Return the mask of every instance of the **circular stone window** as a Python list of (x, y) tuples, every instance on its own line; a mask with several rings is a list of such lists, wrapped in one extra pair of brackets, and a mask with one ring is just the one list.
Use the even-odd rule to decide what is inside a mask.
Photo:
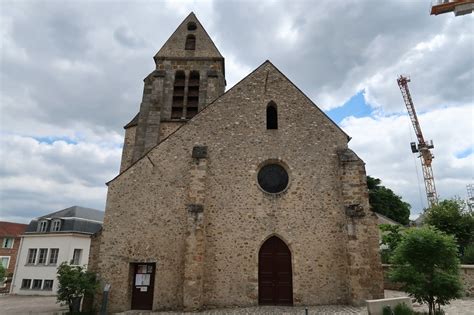
[(190, 22), (187, 24), (187, 28), (189, 31), (193, 31), (197, 29), (197, 26), (195, 22)]
[(258, 173), (257, 177), (259, 186), (267, 193), (279, 193), (285, 190), (288, 186), (289, 178), (287, 171), (281, 165), (277, 164), (269, 164), (262, 167)]

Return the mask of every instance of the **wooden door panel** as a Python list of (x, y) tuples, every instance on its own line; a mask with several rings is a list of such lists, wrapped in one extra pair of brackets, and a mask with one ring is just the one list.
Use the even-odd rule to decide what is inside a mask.
[(155, 269), (155, 263), (137, 263), (132, 265), (134, 272), (132, 286), (132, 298), (131, 309), (138, 310), (151, 310), (153, 306), (153, 301)]
[(262, 246), (259, 252), (259, 281), (259, 304), (280, 305), (293, 305), (292, 290), (292, 278), (291, 257), (291, 253), (285, 243), (277, 237), (273, 236), (266, 241)]

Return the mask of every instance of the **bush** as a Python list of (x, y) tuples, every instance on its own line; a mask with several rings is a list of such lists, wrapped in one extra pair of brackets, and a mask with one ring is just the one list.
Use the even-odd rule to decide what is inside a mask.
[(402, 283), (402, 290), (406, 291), (420, 303), (427, 303), (429, 308), (429, 315), (433, 314), (436, 304), (437, 306), (448, 304), (451, 299), (460, 298), (462, 291), (462, 287), (459, 275), (459, 263), (456, 243), (453, 237), (437, 230), (431, 227), (424, 227), (422, 228), (409, 230), (404, 236), (402, 240), (395, 250), (394, 255), (392, 260), (394, 264), (393, 268), (390, 272), (390, 279), (395, 282)]
[(6, 271), (2, 264), (0, 262), (0, 282), (4, 282), (3, 281), (6, 275)]
[(393, 315), (392, 311), (390, 306), (387, 305), (383, 307), (382, 310), (382, 315)]
[(397, 304), (394, 308), (394, 315), (412, 315), (413, 313), (413, 311), (404, 303), (400, 303), (402, 304)]
[(461, 259), (463, 264), (474, 264), (474, 243), (471, 243), (465, 248), (464, 255)]
[(57, 273), (58, 283), (59, 283), (57, 297), (58, 302), (65, 302), (69, 307), (70, 312), (78, 312), (81, 300), (84, 295), (91, 295), (95, 293), (99, 285), (94, 273), (88, 271), (82, 266), (72, 266), (64, 262), (58, 267)]

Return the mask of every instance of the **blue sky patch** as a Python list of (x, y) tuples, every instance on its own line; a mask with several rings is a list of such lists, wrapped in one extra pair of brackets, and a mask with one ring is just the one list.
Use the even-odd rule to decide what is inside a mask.
[(474, 153), (474, 147), (469, 147), (471, 148), (468, 148), (459, 152), (458, 152), (455, 154), (456, 158), (464, 158)]
[(327, 111), (326, 110), (326, 114), (335, 122), (339, 124), (343, 119), (349, 116), (353, 116), (358, 118), (370, 116), (373, 110), (365, 101), (363, 93), (364, 91), (362, 90), (350, 98), (343, 106)]
[(65, 136), (60, 137), (54, 136), (48, 136), (46, 137), (32, 137), (36, 140), (41, 143), (44, 143), (51, 144), (57, 141), (63, 141), (69, 144), (77, 144), (78, 142), (72, 139)]

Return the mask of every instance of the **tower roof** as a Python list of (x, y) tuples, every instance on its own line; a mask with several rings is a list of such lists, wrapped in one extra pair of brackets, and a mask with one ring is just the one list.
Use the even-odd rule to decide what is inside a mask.
[[(153, 59), (168, 58), (192, 57), (205, 58), (223, 58), (214, 43), (193, 12), (191, 12), (178, 27), (157, 53)], [(186, 50), (185, 47), (186, 39), (189, 34), (195, 36), (195, 50)]]

